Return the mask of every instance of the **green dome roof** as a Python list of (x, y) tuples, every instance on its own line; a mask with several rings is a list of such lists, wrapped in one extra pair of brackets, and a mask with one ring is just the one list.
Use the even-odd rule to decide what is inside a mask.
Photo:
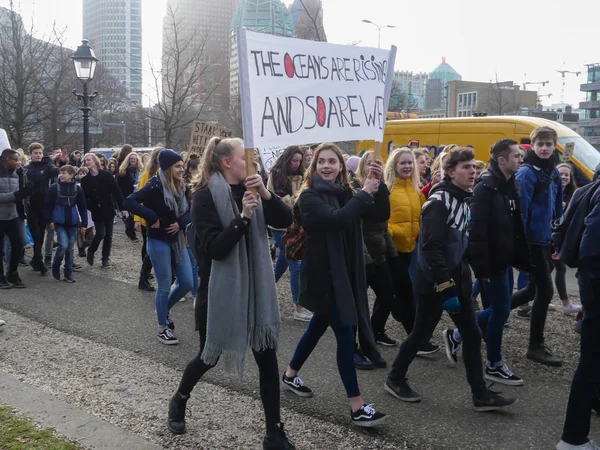
[(438, 79), (445, 83), (447, 83), (451, 81), (462, 80), (462, 76), (451, 67), (446, 61), (445, 57), (442, 58), (442, 63), (435, 68), (429, 75), (428, 79)]
[(236, 10), (231, 23), (231, 30), (233, 31), (239, 27), (243, 27), (249, 30), (257, 32), (290, 37), (294, 37), (294, 27), (292, 15), (288, 9), (281, 0), (243, 0)]

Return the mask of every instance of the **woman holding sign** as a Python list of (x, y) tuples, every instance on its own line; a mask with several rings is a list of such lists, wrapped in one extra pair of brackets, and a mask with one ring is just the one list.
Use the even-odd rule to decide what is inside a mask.
[(209, 142), (202, 156), (199, 174), (195, 181), (192, 209), (192, 223), (195, 229), (195, 245), (201, 281), (195, 311), (197, 329), (200, 333), (200, 352), (186, 367), (179, 388), (169, 403), (168, 426), (171, 432), (178, 434), (186, 432), (185, 418), (186, 404), (193, 389), (205, 373), (222, 359), (226, 370), (242, 377), (247, 347), (251, 347), (259, 369), (260, 393), (266, 418), (267, 431), (262, 448), (272, 450), (291, 450), (295, 448), (287, 438), (280, 420), (280, 392), (276, 351), (280, 324), (279, 308), (267, 236), (267, 226), (286, 228), (292, 221), (292, 211), (275, 195), (266, 189), (259, 174), (246, 177), (246, 161), (243, 141), (239, 139), (214, 137)]
[(340, 149), (334, 144), (324, 143), (317, 148), (305, 179), (299, 200), (302, 224), (308, 236), (301, 272), (301, 285), (300, 304), (315, 313), (299, 343), (289, 365), (282, 377), (282, 387), (302, 397), (312, 397), (312, 391), (298, 378), (298, 373), (329, 326), (333, 329), (337, 342), (337, 361), (339, 373), (351, 404), (351, 419), (353, 424), (364, 427), (378, 426), (384, 422), (385, 416), (363, 401), (359, 388), (353, 360), (354, 348), (354, 327), (370, 331), (369, 315), (361, 227), (361, 218), (368, 218), (375, 221), (385, 220), (389, 210), (386, 186), (380, 183), (381, 165), (371, 166), (371, 172), (375, 176), (365, 182), (363, 187), (355, 196), (348, 183), (346, 166)]
[[(297, 195), (304, 176), (303, 153), (299, 146), (291, 146), (286, 148), (277, 160), (271, 170), (267, 187), (279, 197), (291, 210), (296, 202)], [(307, 322), (312, 318), (312, 313), (298, 305), (301, 261), (290, 260), (286, 256), (286, 249), (283, 239), (286, 229), (272, 229), (273, 237), (279, 252), (274, 271), (276, 284), (289, 267), (290, 273), (290, 286), (295, 307), (293, 318), (298, 321)]]

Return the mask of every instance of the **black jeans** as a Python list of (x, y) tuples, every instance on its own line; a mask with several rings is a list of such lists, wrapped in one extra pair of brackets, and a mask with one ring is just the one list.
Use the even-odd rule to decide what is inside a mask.
[(547, 316), (548, 306), (552, 299), (553, 295), (553, 285), (551, 277), (552, 266), (551, 251), (550, 246), (530, 245), (531, 265), (532, 267), (529, 273), (529, 283), (527, 287), (513, 294), (511, 310), (528, 302), (533, 301), (531, 316), (530, 336), (529, 343), (530, 347), (544, 344), (544, 330)]
[(103, 241), (102, 254), (102, 261), (108, 261), (110, 257), (114, 225), (112, 217), (108, 219), (106, 218), (94, 222), (95, 226), (95, 235), (89, 247), (88, 251), (94, 254), (98, 249), (101, 241)]
[[(413, 330), (401, 345), (398, 353), (393, 363), (389, 376), (392, 381), (400, 380), (405, 378), (409, 367), (420, 349), (430, 340), (443, 312), (442, 301), (438, 293), (419, 294), (419, 301), (417, 305), (416, 317)], [(463, 338), (463, 357), (467, 378), (474, 396), (478, 397), (484, 394), (487, 390), (484, 380), (483, 373), (481, 350), (481, 333), (476, 320), (474, 304), (471, 300), (469, 292), (460, 295), (461, 312), (457, 314), (449, 315), (456, 325)], [(456, 279), (458, 287), (461, 283)]]
[(561, 300), (569, 300), (566, 283), (566, 276), (567, 268), (563, 261), (557, 260), (552, 260), (553, 266), (555, 270), (554, 280), (557, 291)]
[[(409, 271), (411, 259), (411, 253), (398, 253), (398, 257), (388, 258), (387, 263), (387, 271), (381, 266), (381, 273), (375, 276), (375, 286), (371, 283), (373, 280), (367, 280), (370, 285), (377, 296), (373, 311), (372, 324), (375, 333), (382, 331), (390, 312), (395, 320), (401, 323), (407, 334), (411, 333), (415, 319), (415, 305), (413, 295), (413, 286)], [(382, 291), (389, 290), (389, 281), (385, 280), (386, 276), (392, 283), (392, 297), (383, 295), (381, 298), (376, 288)]]
[(562, 440), (572, 445), (581, 445), (587, 443), (590, 430), (590, 422), (592, 405), (600, 389), (600, 278), (589, 272), (580, 269), (577, 276), (580, 292), (580, 296), (584, 312), (581, 334), (581, 350), (579, 363), (572, 382), (563, 432)]
[[(5, 235), (8, 236), (11, 248), (8, 272), (9, 273), (17, 272), (18, 265), (25, 242), (23, 239), (23, 234), (22, 227), (24, 226), (22, 220), (18, 218), (10, 220), (0, 220), (0, 245), (4, 246), (4, 239)], [(0, 256), (0, 279), (4, 279), (4, 258)]]
[[(269, 349), (262, 352), (253, 351), (254, 357), (259, 369), (259, 378), (260, 394), (265, 414), (267, 430), (273, 429), (281, 421), (280, 414), (280, 388), (279, 373), (276, 350)], [(179, 393), (185, 396), (189, 395), (195, 386), (200, 380), (204, 374), (214, 366), (202, 362), (201, 355), (206, 341), (207, 303), (201, 304), (198, 297), (196, 307), (201, 308), (200, 315), (204, 320), (200, 320), (200, 328), (199, 332), (200, 342), (200, 349), (198, 355), (188, 363), (184, 371), (179, 388)]]
[[(379, 265), (372, 264), (366, 265), (367, 281), (368, 286), (371, 287), (376, 296), (371, 321), (373, 331), (376, 335), (384, 332), (385, 326), (390, 313), (395, 320), (401, 323), (407, 334), (410, 334), (413, 328), (415, 316), (415, 310), (412, 293), (412, 282), (409, 295), (404, 291), (400, 297), (397, 293), (393, 276), (390, 267), (390, 263), (383, 263)], [(401, 258), (394, 258), (398, 260), (391, 263), (395, 267), (395, 272), (403, 272), (403, 265), (406, 261)], [(406, 283), (405, 279), (399, 283), (397, 274), (395, 273), (397, 284)]]
[(147, 280), (153, 268), (151, 260), (147, 252), (147, 228), (142, 225), (141, 230), (143, 240), (142, 251), (141, 250), (142, 259), (141, 278)]
[(43, 260), (42, 249), (47, 225), (42, 208), (43, 207), (35, 208), (33, 207), (28, 210), (27, 217), (27, 221), (33, 241), (33, 264), (39, 266), (43, 265)]

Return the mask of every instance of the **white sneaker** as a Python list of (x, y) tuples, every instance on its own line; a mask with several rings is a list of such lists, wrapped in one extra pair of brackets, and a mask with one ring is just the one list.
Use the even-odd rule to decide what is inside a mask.
[(565, 442), (561, 440), (557, 446), (556, 445), (556, 450), (600, 450), (599, 446), (595, 444), (595, 442), (591, 440), (584, 444), (580, 445), (572, 445)]
[(553, 303), (549, 303), (548, 307), (548, 311), (556, 311), (556, 307)]
[(572, 302), (567, 305), (568, 306), (563, 306), (562, 309), (564, 314), (568, 314), (569, 315), (573, 314), (574, 315), (581, 311), (582, 311), (582, 306), (579, 304)]
[(313, 316), (313, 313), (305, 309), (303, 309), (299, 312), (296, 310), (294, 311), (293, 316), (294, 320), (295, 320), (303, 322), (310, 322)]
[(0, 327), (5, 325), (6, 324), (5, 321), (4, 321), (0, 319)]

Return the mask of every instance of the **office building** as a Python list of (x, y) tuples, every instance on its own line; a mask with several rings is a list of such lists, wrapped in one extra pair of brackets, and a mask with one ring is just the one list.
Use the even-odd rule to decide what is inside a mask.
[(408, 110), (413, 111), (417, 109), (424, 109), (426, 101), (426, 90), (428, 78), (428, 74), (423, 72), (417, 73), (410, 71), (394, 71), (394, 80), (397, 84), (399, 91), (408, 97), (410, 104)]
[(88, 39), (100, 62), (118, 82), (126, 87), (127, 97), (141, 105), (142, 92), (142, 0), (83, 0), (83, 38)]
[(580, 133), (591, 145), (600, 150), (600, 63), (587, 64), (587, 83), (581, 85), (580, 90), (586, 94), (586, 100), (579, 104), (581, 110), (583, 110), (583, 118), (579, 121), (580, 129)]
[(242, 27), (255, 32), (270, 34), (279, 36), (294, 37), (295, 35), (292, 14), (281, 0), (243, 0), (236, 10), (230, 26), (230, 72), (231, 76), (230, 85), (230, 97), (239, 97), (239, 71), (237, 47), (237, 29)]

